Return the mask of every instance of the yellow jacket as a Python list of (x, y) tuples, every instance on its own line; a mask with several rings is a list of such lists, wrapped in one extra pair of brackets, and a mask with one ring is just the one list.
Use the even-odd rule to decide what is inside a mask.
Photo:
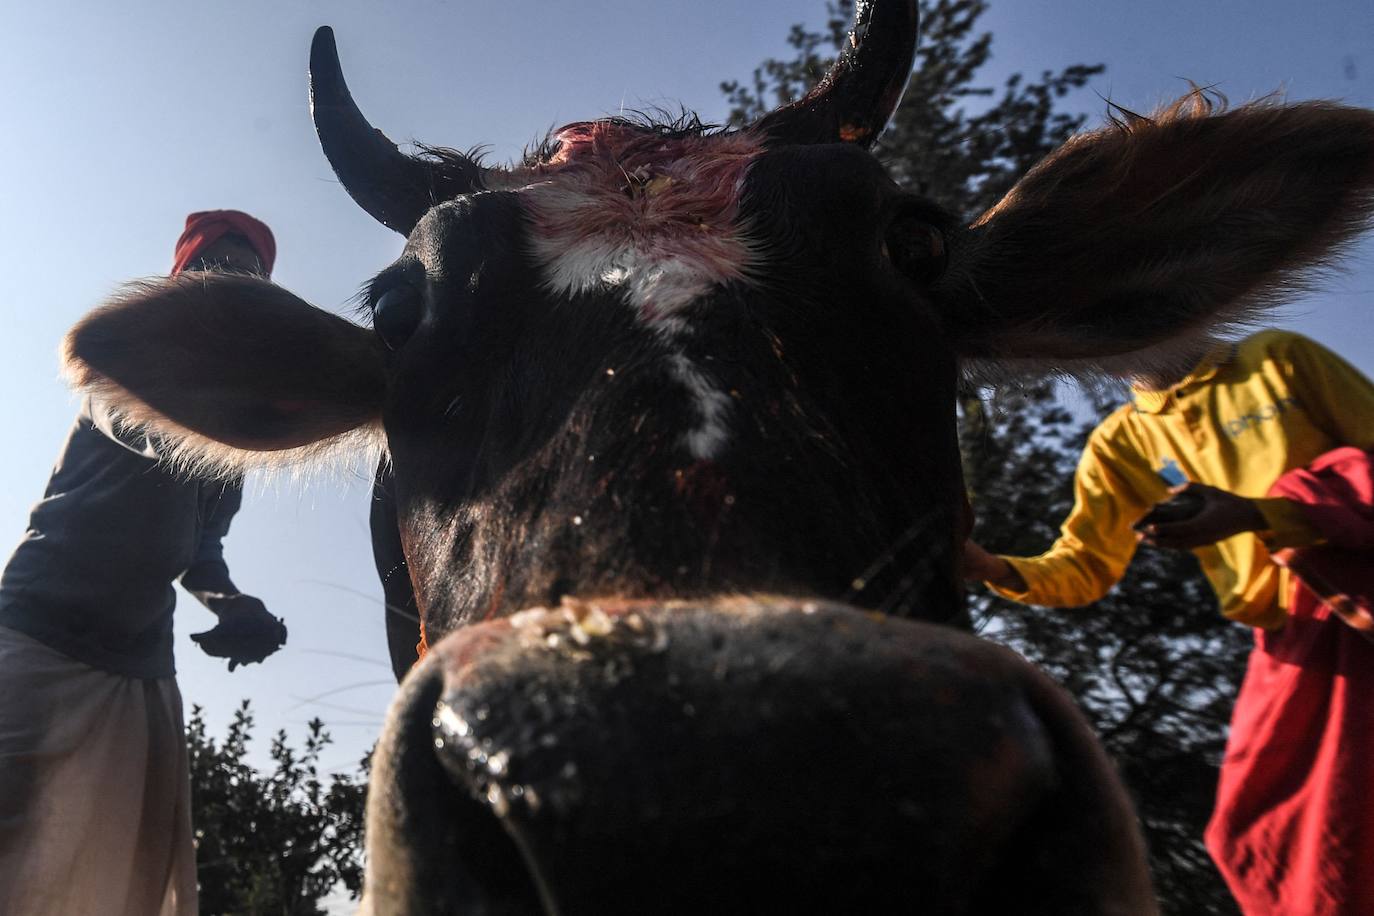
[(1207, 484), (1256, 500), (1270, 526), (1268, 531), (1242, 534), (1194, 551), (1219, 598), (1224, 617), (1269, 629), (1283, 625), (1287, 572), (1271, 562), (1268, 549), (1312, 543), (1317, 537), (1290, 502), (1264, 497), (1278, 476), (1342, 444), (1374, 451), (1374, 384), (1334, 353), (1298, 334), (1270, 329), (1214, 351), (1184, 380), (1165, 393), (1135, 389), (1133, 402), (1115, 410), (1091, 435), (1075, 474), (1075, 504), (1050, 550), (1034, 558), (1005, 557), (1028, 583), (1024, 592), (992, 588), (1011, 600), (1049, 606), (1078, 606), (1098, 600), (1121, 578), (1138, 544), (1132, 526), (1154, 503), (1168, 496), (1168, 485), (1158, 474), (1168, 463), (1176, 464), (1188, 480)]

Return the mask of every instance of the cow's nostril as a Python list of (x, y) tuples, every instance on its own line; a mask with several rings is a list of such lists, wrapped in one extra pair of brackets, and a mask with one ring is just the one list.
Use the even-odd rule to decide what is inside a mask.
[[(541, 802), (536, 789), (518, 784), (506, 785), (501, 781), (507, 776), (511, 755), (509, 750), (494, 747), (490, 738), (476, 737), (474, 724), (468, 720), (466, 713), (441, 700), (437, 705), (433, 721), (434, 741), (438, 759), (455, 783), (473, 794), (477, 800), (485, 802), (497, 817), (506, 817), (513, 802), (537, 810)], [(490, 707), (480, 706), (474, 713), (478, 725), (490, 717)]]
[(430, 658), (419, 665), (405, 681), (388, 717), (388, 724), (375, 753), (368, 805), (367, 868), (363, 913), (369, 916), (425, 916), (459, 912), (508, 914), (514, 916), (545, 913), (535, 879), (526, 867), (525, 858), (491, 806), (472, 796), (466, 783), (454, 783), (441, 760), (445, 751), (434, 747), (439, 694), (443, 691), (442, 667)]

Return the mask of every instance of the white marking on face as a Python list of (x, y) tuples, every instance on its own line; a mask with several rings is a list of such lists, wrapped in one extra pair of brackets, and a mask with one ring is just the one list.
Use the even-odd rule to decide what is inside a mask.
[(559, 133), (560, 151), (552, 163), (504, 175), (503, 185), (519, 184), (531, 223), (531, 245), (549, 291), (562, 296), (609, 288), (623, 289), (628, 302), (647, 323), (674, 313), (722, 283), (744, 280), (757, 255), (745, 229), (738, 224), (739, 199), (748, 167), (763, 150), (757, 138), (747, 134), (668, 138), (637, 128), (603, 122), (570, 126)]
[(501, 175), (498, 183), (521, 194), (530, 222), (530, 244), (548, 290), (559, 297), (615, 289), (665, 346), (668, 373), (689, 393), (697, 423), (683, 435), (683, 444), (696, 459), (717, 457), (728, 439), (729, 396), (686, 354), (678, 341), (692, 330), (682, 311), (724, 283), (744, 282), (759, 259), (757, 248), (739, 221), (739, 204), (747, 170), (763, 149), (759, 138), (746, 133), (669, 139), (650, 131), (609, 122), (595, 122), (565, 127), (558, 136), (559, 152), (550, 163)]
[(685, 355), (679, 352), (669, 356), (671, 373), (689, 391), (697, 416), (697, 424), (683, 435), (683, 443), (694, 458), (701, 460), (715, 459), (729, 439), (728, 416), (731, 402), (728, 395), (713, 385), (711, 380)]

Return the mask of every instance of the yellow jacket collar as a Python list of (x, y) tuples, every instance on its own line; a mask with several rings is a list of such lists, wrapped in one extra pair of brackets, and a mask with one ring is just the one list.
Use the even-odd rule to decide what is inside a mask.
[(1137, 410), (1147, 413), (1156, 414), (1164, 411), (1175, 396), (1182, 395), (1192, 388), (1213, 378), (1234, 356), (1236, 345), (1232, 343), (1221, 343), (1212, 347), (1187, 376), (1163, 390), (1148, 389), (1135, 385), (1131, 388)]

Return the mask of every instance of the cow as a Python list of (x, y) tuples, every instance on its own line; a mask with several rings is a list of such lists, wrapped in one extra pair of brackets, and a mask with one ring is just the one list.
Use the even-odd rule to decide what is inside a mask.
[(174, 445), (175, 460), (205, 474), (321, 458), (335, 449), (382, 442), (393, 473), (397, 528), (430, 649), (402, 685), (375, 755), (368, 811), (367, 914), (712, 912), (1149, 913), (1157, 911), (1135, 817), (1109, 762), (1067, 696), (1023, 660), (968, 633), (956, 564), (970, 524), (956, 445), (955, 389), (966, 365), (1126, 371), (1167, 364), (1262, 309), (1330, 259), (1369, 219), (1374, 185), (1374, 114), (1333, 104), (1259, 102), (1227, 111), (1195, 93), (1151, 118), (1129, 116), (1069, 141), (971, 226), (894, 183), (870, 152), (912, 71), (917, 0), (858, 2), (854, 30), (833, 69), (810, 94), (736, 131), (614, 117), (572, 124), (509, 169), (438, 147), (405, 154), (365, 120), (346, 88), (331, 31), (319, 30), (310, 55), (313, 115), (327, 159), (357, 204), (406, 238), (403, 254), (366, 284), (367, 327), (328, 313), (265, 281), (245, 276), (181, 276), (134, 285), (82, 320), (63, 342), (71, 382)]

